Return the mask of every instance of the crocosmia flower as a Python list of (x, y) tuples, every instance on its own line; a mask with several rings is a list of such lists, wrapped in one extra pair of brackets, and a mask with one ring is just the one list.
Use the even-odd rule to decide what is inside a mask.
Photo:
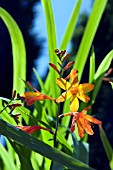
[(62, 93), (56, 100), (57, 103), (63, 102), (69, 98), (71, 98), (70, 103), (70, 109), (72, 112), (76, 112), (78, 110), (79, 106), (79, 99), (83, 101), (84, 102), (88, 102), (90, 99), (85, 93), (89, 92), (94, 89), (94, 85), (92, 84), (87, 83), (81, 84), (79, 84), (78, 79), (78, 71), (74, 69), (72, 69), (68, 77), (70, 78), (70, 82), (69, 82), (66, 80), (62, 78), (58, 78), (56, 81), (56, 84), (62, 89), (66, 91)]
[(94, 133), (91, 126), (93, 124), (91, 123), (97, 124), (101, 124), (103, 123), (99, 120), (89, 115), (86, 115), (87, 111), (92, 107), (90, 106), (88, 106), (88, 107), (83, 110), (84, 111), (78, 112), (72, 112), (59, 115), (59, 119), (60, 118), (64, 116), (72, 116), (71, 131), (72, 132), (74, 132), (75, 128), (75, 124), (77, 124), (78, 128), (78, 135), (82, 138), (83, 138), (85, 134), (85, 130), (89, 135), (93, 135)]
[(29, 134), (31, 134), (37, 131), (38, 130), (42, 129), (48, 131), (53, 134), (55, 133), (51, 130), (47, 128), (41, 126), (35, 125), (33, 126), (15, 126), (18, 128), (24, 131)]
[(24, 93), (20, 95), (20, 98), (26, 99), (25, 100), (28, 106), (32, 105), (34, 102), (38, 100), (39, 101), (41, 101), (47, 99), (55, 101), (55, 99), (40, 92), (36, 89), (33, 87), (32, 86), (29, 82), (29, 84), (34, 91), (26, 92), (24, 92)]

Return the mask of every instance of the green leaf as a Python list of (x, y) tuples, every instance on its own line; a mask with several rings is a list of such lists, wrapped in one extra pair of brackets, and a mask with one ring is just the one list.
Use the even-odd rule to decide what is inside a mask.
[(60, 48), (62, 50), (66, 49), (71, 39), (76, 25), (79, 13), (81, 4), (82, 2), (82, 0), (78, 0), (73, 10), (70, 18), (66, 29), (61, 43)]
[(97, 70), (95, 74), (95, 81), (97, 79), (103, 74), (107, 71), (111, 63), (111, 61), (113, 58), (113, 50), (111, 50), (102, 61)]
[(102, 127), (98, 128), (100, 129), (100, 135), (102, 143), (108, 158), (109, 162), (112, 160), (113, 153), (113, 149), (110, 144), (106, 135)]
[(107, 4), (107, 0), (102, 0), (100, 4), (100, 0), (95, 0), (94, 3), (93, 8), (88, 21), (83, 37), (77, 54), (76, 61), (74, 67), (76, 69), (79, 71), (79, 80), (80, 80), (82, 75), (85, 64), (91, 47), (92, 43), (98, 27), (100, 21), (106, 5)]
[(39, 140), (15, 127), (7, 123), (2, 120), (0, 120), (0, 133), (5, 136), (14, 140), (19, 143), (23, 146), (29, 149), (39, 153), (44, 156), (62, 165), (67, 166), (67, 167), (72, 169), (73, 170), (77, 169), (78, 170), (89, 170), (94, 169), (81, 162), (68, 155), (57, 149), (50, 146)]
[(83, 162), (88, 165), (89, 163), (89, 144), (85, 142), (78, 141), (74, 133), (72, 133), (73, 145), (74, 151), (73, 156), (77, 159)]
[(10, 166), (10, 169), (15, 170), (17, 170), (17, 168), (14, 163), (9, 154), (4, 147), (4, 145), (3, 147), (1, 143), (0, 146), (0, 156), (2, 159), (7, 170), (8, 169), (9, 169)]
[(101, 86), (103, 77), (105, 72), (106, 72), (109, 67), (111, 63), (111, 61), (113, 57), (113, 50), (111, 50), (102, 61), (97, 70), (94, 77), (95, 83), (94, 81), (95, 87), (92, 94), (92, 103), (94, 103), (99, 90)]
[(28, 150), (17, 143), (16, 142), (9, 139), (8, 139), (10, 143), (18, 155), (21, 163), (21, 169), (28, 170), (33, 170), (33, 168), (30, 161), (30, 155), (31, 151)]
[(112, 158), (109, 164), (111, 169), (112, 170), (113, 170), (113, 151), (112, 154)]
[(33, 72), (34, 72), (38, 81), (41, 88), (41, 92), (42, 90), (46, 95), (46, 90), (43, 82), (35, 68), (33, 68)]
[(95, 53), (93, 52), (90, 58), (90, 65), (89, 78), (89, 83), (92, 83), (94, 81), (95, 69)]
[(12, 45), (13, 61), (13, 92), (15, 89), (18, 93), (22, 93), (24, 90), (24, 86), (20, 83), (19, 78), (26, 80), (26, 54), (24, 40), (21, 32), (18, 26), (14, 20), (7, 11), (0, 7), (0, 16), (6, 25), (10, 35)]
[[(59, 58), (57, 58), (55, 53), (54, 51), (57, 47), (56, 33), (54, 19), (54, 15), (52, 10), (51, 1), (49, 0), (41, 0), (44, 10), (46, 19), (47, 34), (48, 44), (48, 48), (49, 52), (50, 62), (56, 65), (57, 63), (57, 59)], [(53, 83), (51, 87), (51, 94), (52, 92), (55, 98), (57, 96), (57, 92), (55, 88), (55, 84), (57, 76), (57, 74), (51, 67), (50, 69), (50, 73), (48, 79), (49, 77), (49, 83), (47, 80), (46, 84), (50, 83), (50, 81)]]
[(69, 145), (67, 141), (58, 130), (57, 135), (57, 139), (62, 146), (64, 150), (67, 149), (65, 150), (69, 153), (68, 154), (72, 155), (73, 150), (71, 146)]
[(113, 82), (110, 82), (112, 88), (113, 90)]

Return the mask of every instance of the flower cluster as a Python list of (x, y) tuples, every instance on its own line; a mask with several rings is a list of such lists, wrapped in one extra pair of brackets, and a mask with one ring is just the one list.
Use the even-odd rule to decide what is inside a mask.
[[(86, 93), (91, 91), (94, 89), (94, 85), (92, 84), (87, 83), (79, 84), (78, 76), (78, 72), (77, 70), (73, 68), (67, 76), (68, 77), (63, 78), (64, 72), (73, 66), (74, 62), (75, 61), (73, 61), (66, 63), (69, 56), (69, 54), (65, 54), (67, 50), (60, 51), (57, 49), (55, 50), (56, 56), (57, 56), (59, 61), (58, 63), (58, 67), (54, 64), (53, 63), (49, 63), (50, 67), (51, 67), (57, 72), (59, 76), (60, 77), (56, 79), (56, 85), (60, 88), (61, 88), (63, 92), (61, 92), (60, 97), (59, 95), (56, 99), (40, 92), (36, 89), (28, 82), (25, 84), (32, 90), (23, 93), (21, 94), (17, 94), (16, 96), (16, 92), (15, 90), (10, 101), (4, 108), (0, 113), (7, 108), (11, 109), (10, 110), (10, 115), (15, 121), (17, 125), (16, 127), (30, 134), (33, 133), (38, 130), (42, 129), (47, 131), (53, 134), (55, 139), (56, 137), (58, 126), (58, 122), (59, 118), (61, 118), (65, 116), (72, 116), (71, 129), (70, 127), (72, 134), (75, 130), (75, 124), (77, 125), (78, 129), (78, 134), (82, 139), (84, 136), (86, 131), (89, 135), (93, 135), (94, 133), (92, 129), (92, 123), (101, 125), (103, 123), (102, 122), (91, 116), (86, 114), (87, 112), (91, 107), (91, 106), (85, 107), (82, 111), (78, 112), (79, 108), (79, 103), (80, 99), (83, 102), (87, 103), (90, 99), (88, 95)], [(70, 101), (70, 112), (68, 113), (60, 114), (60, 116), (58, 112), (57, 116), (56, 131), (54, 132), (46, 127), (41, 126), (37, 125), (31, 126), (19, 126), (19, 118), (20, 114), (18, 113), (14, 114), (12, 113), (17, 107), (21, 107), (23, 105), (19, 102), (20, 103), (15, 103), (12, 101), (18, 100), (25, 101), (27, 105), (27, 106), (31, 106), (36, 101), (41, 101), (46, 100), (46, 99), (56, 103), (58, 106), (61, 102), (65, 102), (68, 98)]]
[[(77, 124), (78, 128), (78, 133), (81, 138), (83, 138), (85, 134), (84, 132), (86, 131), (89, 135), (93, 135), (94, 133), (91, 126), (93, 124), (91, 123), (98, 124), (102, 124), (102, 122), (91, 116), (86, 114), (87, 112), (91, 107), (92, 106), (87, 106), (89, 107), (85, 108), (80, 112), (78, 112), (79, 106), (79, 100), (80, 100), (87, 103), (90, 99), (86, 94), (86, 93), (91, 91), (94, 89), (94, 85), (92, 84), (87, 83), (79, 84), (78, 77), (78, 72), (77, 70), (73, 68), (70, 72), (68, 76), (66, 78), (62, 78), (64, 71), (65, 71), (71, 67), (74, 63), (73, 61), (68, 63), (65, 67), (63, 67), (64, 63), (67, 59), (69, 56), (69, 54), (64, 55), (66, 51), (59, 51), (58, 48), (55, 52), (60, 61), (58, 64), (59, 65), (61, 70), (58, 69), (57, 66), (52, 63), (49, 63), (50, 66), (59, 74), (60, 78), (57, 78), (56, 83), (64, 92), (62, 92), (60, 96), (56, 99), (53, 98), (40, 92), (36, 89), (28, 82), (27, 83), (32, 89), (33, 91), (28, 92), (24, 92), (24, 93), (20, 95), (20, 98), (25, 100), (28, 106), (32, 105), (36, 100), (41, 101), (47, 99), (52, 101), (58, 104), (61, 102), (63, 102), (70, 98), (70, 112), (68, 113), (62, 114), (58, 116), (60, 118), (64, 116), (72, 116), (71, 131), (72, 132), (74, 132), (75, 128), (75, 124)], [(52, 131), (48, 129), (43, 127), (38, 126), (30, 127), (31, 126), (26, 127), (22, 126), (23, 127), (17, 126), (19, 128), (29, 133), (33, 132), (40, 129), (43, 129), (48, 131), (50, 132)], [(66, 81), (69, 79), (71, 81)]]

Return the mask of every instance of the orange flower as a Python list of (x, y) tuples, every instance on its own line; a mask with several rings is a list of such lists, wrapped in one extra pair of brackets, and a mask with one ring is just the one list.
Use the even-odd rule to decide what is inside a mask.
[(32, 105), (35, 101), (39, 100), (40, 101), (47, 99), (55, 101), (55, 99), (51, 97), (44, 94), (43, 94), (36, 89), (28, 82), (27, 84), (31, 85), (30, 86), (34, 91), (29, 92), (25, 92), (19, 96), (21, 97), (19, 98), (24, 98), (28, 106)]
[(97, 119), (92, 117), (93, 116), (87, 115), (86, 116), (87, 111), (92, 107), (90, 106), (88, 106), (88, 107), (83, 110), (84, 111), (78, 112), (73, 112), (67, 113), (60, 115), (59, 114), (59, 118), (65, 116), (73, 116), (72, 121), (71, 127), (71, 131), (74, 132), (75, 128), (75, 123), (77, 124), (78, 128), (78, 133), (81, 138), (85, 137), (84, 136), (84, 131), (86, 131), (89, 135), (93, 135), (94, 133), (91, 126), (91, 123), (98, 124), (102, 124), (102, 122), (98, 120)]
[(71, 97), (70, 105), (70, 109), (72, 112), (76, 112), (78, 110), (79, 106), (79, 101), (78, 99), (82, 100), (83, 102), (87, 102), (91, 99), (84, 93), (89, 92), (94, 89), (94, 85), (92, 84), (87, 83), (81, 84), (79, 84), (78, 79), (78, 71), (74, 69), (72, 69), (69, 75), (70, 81), (71, 82), (69, 82), (62, 78), (58, 78), (56, 82), (57, 85), (64, 90), (67, 90), (61, 94), (56, 100), (56, 102), (63, 102), (69, 98)]
[(34, 126), (15, 126), (18, 128), (24, 131), (29, 134), (31, 134), (37, 131), (38, 130), (42, 129), (48, 131), (53, 134), (55, 133), (51, 130), (47, 128), (40, 126), (36, 125)]

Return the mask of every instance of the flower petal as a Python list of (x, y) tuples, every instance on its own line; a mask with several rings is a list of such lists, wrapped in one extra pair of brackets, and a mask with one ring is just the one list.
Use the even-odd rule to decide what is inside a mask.
[(71, 127), (71, 132), (73, 133), (75, 130), (75, 118), (73, 116)]
[(90, 135), (93, 135), (94, 133), (92, 129), (89, 121), (80, 117), (79, 120), (81, 123), (81, 125), (86, 132)]
[(77, 97), (75, 96), (74, 95), (71, 99), (70, 104), (70, 108), (71, 112), (76, 112), (78, 110), (79, 106), (79, 101)]
[(62, 78), (57, 78), (56, 83), (59, 87), (65, 90), (68, 90), (71, 85), (69, 82)]
[(51, 131), (51, 130), (43, 127), (41, 126), (36, 125), (34, 126), (15, 126), (18, 128), (24, 131), (29, 134), (31, 134), (38, 130), (42, 129), (48, 131), (52, 132)]
[(79, 94), (80, 93), (84, 93), (89, 92), (94, 89), (94, 85), (93, 84), (85, 83), (84, 84), (80, 84), (78, 87)]
[(78, 135), (82, 138), (83, 138), (85, 134), (84, 135), (84, 130), (82, 126), (81, 127), (81, 123), (78, 118), (76, 121), (78, 128)]
[(77, 93), (77, 97), (84, 102), (86, 102), (87, 103), (90, 99), (87, 95), (83, 94), (79, 95)]
[(74, 69), (72, 69), (70, 73), (71, 85), (73, 87), (79, 86), (78, 85), (78, 71)]
[(37, 100), (41, 101), (46, 99), (53, 100), (54, 102), (55, 99), (51, 97), (41, 93), (37, 91), (38, 92), (26, 92), (21, 95), (21, 97), (24, 97), (28, 106), (32, 105), (32, 104)]
[(67, 91), (63, 93), (56, 99), (56, 102), (59, 102), (57, 103), (62, 102), (66, 100), (72, 96), (73, 95), (69, 92), (71, 91)]
[(86, 119), (91, 122), (95, 124), (102, 124), (102, 122), (101, 121), (97, 119), (92, 117), (92, 116), (81, 113), (80, 112), (80, 116), (85, 119)]

